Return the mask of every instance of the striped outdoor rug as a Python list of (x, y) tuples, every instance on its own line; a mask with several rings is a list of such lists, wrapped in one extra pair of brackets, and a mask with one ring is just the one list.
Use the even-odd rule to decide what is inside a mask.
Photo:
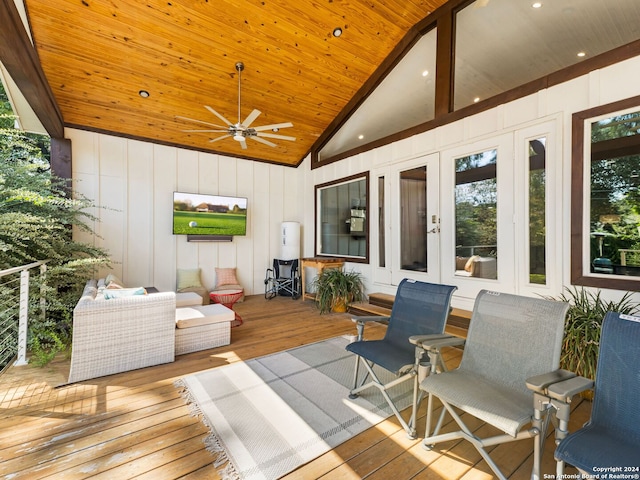
[[(370, 389), (354, 400), (347, 398), (352, 383), (355, 357), (344, 349), (349, 340), (343, 336), (331, 339), (243, 362), (236, 363), (190, 375), (177, 381), (176, 386), (182, 388), (195, 413), (201, 414), (212, 434), (206, 440), (208, 449), (216, 454), (215, 467), (222, 467), (219, 474), (225, 479), (276, 479), (317, 457), (391, 415), (391, 411), (376, 388)], [(390, 392), (399, 408), (403, 409), (411, 404), (411, 382), (405, 382)], [(391, 379), (392, 374), (380, 369), (380, 378), (385, 382)]]

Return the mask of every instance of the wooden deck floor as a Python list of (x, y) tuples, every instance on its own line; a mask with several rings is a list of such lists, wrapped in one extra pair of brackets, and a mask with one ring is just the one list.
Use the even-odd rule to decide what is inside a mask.
[[(11, 479), (112, 479), (146, 478), (156, 480), (184, 478), (193, 479), (220, 479), (202, 442), (208, 431), (197, 417), (192, 417), (173, 382), (184, 375), (344, 334), (355, 334), (355, 328), (348, 314), (319, 315), (312, 302), (279, 297), (267, 302), (260, 296), (252, 296), (235, 308), (245, 319), (244, 325), (233, 329), (231, 346), (179, 356), (174, 363), (134, 371), (70, 385), (65, 385), (69, 367), (68, 359), (60, 357), (45, 368), (31, 366), (11, 367), (0, 378), (0, 478)], [(354, 479), (389, 479), (436, 478), (473, 480), (493, 478), (489, 469), (469, 442), (451, 442), (439, 445), (431, 452), (424, 451), (419, 441), (409, 441), (395, 419), (390, 418), (288, 475), (287, 479), (337, 478)], [(532, 459), (532, 441), (520, 441), (494, 448), (492, 456), (512, 479), (529, 479)], [(576, 402), (572, 419), (572, 425), (581, 425), (588, 417), (590, 402)], [(546, 443), (544, 472), (553, 474), (552, 441)], [(367, 338), (382, 337), (385, 327), (377, 323), (367, 327)], [(453, 367), (460, 359), (460, 350), (451, 349), (447, 353), (447, 363)], [(424, 432), (424, 401), (418, 428)], [(478, 430), (485, 431), (489, 429), (486, 425), (471, 423)]]

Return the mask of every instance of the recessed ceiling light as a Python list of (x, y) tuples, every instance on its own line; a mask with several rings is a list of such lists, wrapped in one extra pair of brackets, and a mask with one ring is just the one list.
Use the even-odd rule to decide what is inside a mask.
[(337, 38), (341, 36), (343, 32), (342, 29), (343, 28), (337, 27), (333, 30), (332, 35)]
[(137, 93), (143, 98), (147, 98), (151, 95), (150, 94), (148, 91), (144, 90), (141, 90)]
[(542, 7), (542, 3), (540, 2), (535, 2), (532, 4), (532, 8), (537, 9)]
[(475, 97), (473, 101), (475, 102), (473, 103), (476, 103), (480, 101), (480, 97)]
[(422, 76), (425, 77), (429, 75), (429, 71), (427, 70), (425, 70), (422, 72)]
[(586, 55), (586, 53), (582, 51), (580, 52), (578, 52), (577, 55), (579, 57), (585, 57)]
[(358, 139), (362, 140), (364, 137), (363, 133), (362, 135), (361, 133), (358, 137)]

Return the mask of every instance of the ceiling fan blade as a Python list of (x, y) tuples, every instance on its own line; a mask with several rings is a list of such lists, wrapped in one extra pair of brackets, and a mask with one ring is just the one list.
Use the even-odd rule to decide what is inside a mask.
[(213, 130), (209, 129), (211, 130), (181, 130), (182, 132), (195, 133), (225, 133), (229, 131), (226, 129), (222, 130), (216, 129), (217, 130)]
[(211, 143), (227, 138), (231, 137), (232, 136), (228, 134), (226, 135), (221, 136), (210, 140), (208, 141)]
[(229, 121), (223, 116), (213, 109), (212, 107), (205, 105), (205, 108), (208, 110), (220, 119), (229, 126), (234, 125)]
[(257, 136), (252, 136), (248, 138), (250, 138), (259, 142), (267, 145), (272, 147), (276, 147), (277, 145), (274, 143), (264, 139)]
[(243, 149), (247, 149), (246, 139), (243, 139), (243, 140), (239, 142), (242, 148)]
[(255, 120), (261, 113), (261, 111), (254, 109), (246, 118), (242, 124), (245, 128), (248, 128)]
[(264, 137), (278, 139), (282, 140), (295, 141), (296, 137), (281, 135), (278, 134), (264, 133), (259, 132), (255, 134), (259, 137)]
[(286, 122), (284, 123), (274, 124), (261, 126), (257, 127), (253, 127), (253, 130), (258, 131), (272, 130), (275, 129), (286, 128), (293, 127), (293, 124), (290, 122)]
[(228, 127), (218, 125), (203, 121), (180, 116), (175, 116), (176, 119), (179, 119), (188, 121), (202, 124), (212, 126), (218, 128), (226, 128)]

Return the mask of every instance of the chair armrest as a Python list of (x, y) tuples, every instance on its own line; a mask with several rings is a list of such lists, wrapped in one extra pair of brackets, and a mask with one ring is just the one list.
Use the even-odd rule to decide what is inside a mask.
[(419, 346), (427, 350), (440, 348), (450, 346), (456, 346), (463, 345), (467, 341), (463, 338), (447, 334), (434, 334), (430, 335), (422, 335), (412, 336), (408, 339), (413, 345)]
[(364, 324), (373, 321), (381, 321), (388, 320), (391, 318), (388, 316), (362, 316), (358, 317), (352, 317), (352, 321), (356, 323)]
[(576, 373), (561, 369), (558, 370), (528, 378), (526, 381), (527, 388), (535, 392), (543, 394), (547, 394), (547, 389), (550, 385), (567, 380), (576, 376)]
[(573, 396), (577, 394), (592, 388), (594, 384), (592, 380), (579, 376), (574, 376), (573, 378), (553, 384), (548, 387), (548, 394), (551, 398), (562, 401), (569, 404)]
[(359, 317), (352, 317), (352, 322), (356, 323), (357, 335), (357, 341), (362, 341), (363, 337), (364, 327), (366, 323), (374, 321), (388, 320), (391, 318), (388, 316), (363, 316)]

